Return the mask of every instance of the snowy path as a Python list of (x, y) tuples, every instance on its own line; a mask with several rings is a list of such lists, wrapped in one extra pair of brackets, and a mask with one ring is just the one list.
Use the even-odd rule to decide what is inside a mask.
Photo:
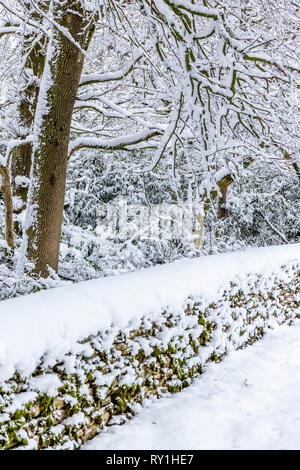
[(300, 322), (294, 327), (283, 326), (269, 332), (263, 340), (241, 351), (235, 351), (220, 364), (210, 364), (205, 373), (188, 388), (178, 394), (147, 403), (135, 417), (124, 425), (110, 428), (106, 432), (87, 443), (83, 449), (105, 449), (109, 450), (134, 449), (300, 449)]

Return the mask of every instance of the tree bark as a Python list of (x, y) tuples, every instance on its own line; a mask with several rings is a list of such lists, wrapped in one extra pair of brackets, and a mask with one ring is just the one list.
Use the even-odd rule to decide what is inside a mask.
[[(23, 56), (26, 57), (24, 70), (24, 74), (29, 73), (25, 71), (30, 69), (32, 76), (28, 81), (28, 76), (21, 77), (25, 82), (25, 87), (21, 82), (21, 90), (19, 98), (18, 110), (19, 124), (21, 131), (20, 137), (26, 138), (32, 132), (39, 91), (39, 81), (43, 73), (45, 62), (45, 51), (47, 44), (47, 38), (44, 37), (38, 38), (39, 31), (24, 36)], [(21, 228), (19, 223), (17, 217), (26, 207), (28, 192), (28, 185), (18, 183), (17, 177), (21, 177), (29, 180), (31, 167), (32, 143), (29, 142), (16, 148), (13, 152), (11, 162), (11, 180), (12, 194), (15, 202), (13, 207), (14, 219), (14, 228), (16, 233), (21, 234)], [(36, 11), (32, 14), (36, 22), (40, 23), (42, 20), (41, 14)], [(30, 3), (26, 6), (30, 9)], [(48, 6), (45, 3), (44, 9)]]
[(13, 217), (13, 213), (12, 194), (10, 180), (10, 176), (8, 171), (6, 167), (0, 166), (0, 174), (2, 178), (2, 185), (1, 189), (3, 193), (6, 213), (6, 240), (9, 247), (13, 249), (14, 247), (14, 238)]
[(15, 233), (21, 235), (22, 230), (19, 222), (17, 218), (20, 213), (26, 208), (26, 204), (28, 192), (28, 186), (26, 183), (20, 184), (17, 179), (18, 176), (25, 178), (29, 181), (31, 165), (32, 144), (30, 142), (15, 149), (12, 156), (11, 169), (12, 194), (14, 198), (15, 204), (14, 202), (13, 212), (15, 216), (14, 219), (14, 227)]
[(54, 18), (59, 27), (54, 26), (52, 35), (48, 47), (46, 60), (36, 112), (34, 128), (34, 136), (32, 165), (26, 222), (27, 229), (24, 239), (23, 253), (27, 253), (28, 260), (33, 264), (32, 273), (43, 277), (49, 276), (49, 267), (57, 272), (58, 266), (60, 238), (64, 203), (70, 129), (72, 114), (83, 66), (84, 55), (82, 51), (86, 46), (90, 25), (81, 8), (81, 1), (54, 2)]
[(225, 219), (226, 217), (226, 209), (225, 207), (227, 195), (227, 187), (222, 190), (222, 195), (219, 199), (218, 204), (219, 204), (218, 213), (218, 219)]

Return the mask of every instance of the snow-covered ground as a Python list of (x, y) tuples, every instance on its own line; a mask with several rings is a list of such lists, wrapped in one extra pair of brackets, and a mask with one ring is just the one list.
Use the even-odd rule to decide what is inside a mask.
[(132, 273), (82, 282), (0, 302), (0, 380), (5, 380), (12, 376), (16, 368), (25, 375), (29, 375), (34, 369), (43, 355), (56, 358), (71, 350), (75, 342), (99, 331), (104, 331), (114, 327), (123, 329), (128, 326), (134, 329), (144, 315), (154, 315), (153, 320), (161, 315), (163, 309), (179, 309), (189, 297), (200, 297), (211, 302), (220, 298), (220, 292), (229, 286), (231, 281), (236, 279), (242, 287), (246, 275), (251, 273), (268, 275), (280, 271), (280, 267), (293, 260), (300, 260), (300, 244), (293, 244), (252, 249), (242, 252), (236, 252), (181, 260), (161, 266), (157, 266)]
[(300, 321), (294, 327), (282, 326), (270, 332), (259, 342), (243, 350), (232, 352), (223, 362), (210, 364), (203, 375), (195, 381), (193, 385), (179, 393), (159, 400), (148, 401), (132, 420), (121, 426), (113, 426), (86, 444), (83, 449), (104, 449), (108, 450), (133, 449), (257, 449), (300, 449)]

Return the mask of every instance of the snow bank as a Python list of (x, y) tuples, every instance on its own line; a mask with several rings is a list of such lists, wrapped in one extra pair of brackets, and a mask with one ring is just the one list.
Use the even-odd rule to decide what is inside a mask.
[(0, 353), (2, 361), (0, 387), (0, 448), (77, 449), (108, 425), (120, 424), (134, 415), (138, 407), (152, 396), (160, 397), (169, 392), (177, 392), (190, 385), (209, 363), (221, 361), (230, 351), (243, 348), (259, 339), (271, 328), (284, 324), (293, 325), (300, 316), (300, 272), (299, 245), (293, 245), (189, 260), (121, 276), (91, 281), (0, 303), (1, 310)]
[(144, 315), (159, 315), (163, 309), (174, 309), (182, 307), (185, 300), (190, 297), (200, 297), (208, 301), (216, 300), (220, 291), (225, 289), (234, 278), (253, 273), (266, 275), (279, 271), (281, 266), (293, 260), (300, 261), (300, 244), (253, 249), (244, 252), (237, 252), (178, 261), (169, 264), (109, 278), (103, 278), (62, 287), (0, 302), (0, 381), (6, 380), (17, 370), (26, 375), (31, 374), (43, 355), (58, 357), (67, 352), (72, 350), (75, 342), (98, 332), (108, 330), (114, 327), (121, 329), (130, 326), (134, 327)]

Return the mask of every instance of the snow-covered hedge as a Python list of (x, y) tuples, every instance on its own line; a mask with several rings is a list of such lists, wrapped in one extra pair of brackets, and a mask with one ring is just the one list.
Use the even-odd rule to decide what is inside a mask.
[(219, 361), (229, 350), (243, 347), (261, 337), (267, 328), (286, 322), (291, 323), (300, 316), (300, 244), (251, 250), (243, 253), (233, 253), (177, 262), (129, 274), (85, 282), (6, 301), (0, 302), (0, 448), (76, 448), (100, 431), (104, 426), (120, 423), (133, 414), (147, 397), (180, 390), (190, 384), (194, 376), (199, 375), (208, 361)]

